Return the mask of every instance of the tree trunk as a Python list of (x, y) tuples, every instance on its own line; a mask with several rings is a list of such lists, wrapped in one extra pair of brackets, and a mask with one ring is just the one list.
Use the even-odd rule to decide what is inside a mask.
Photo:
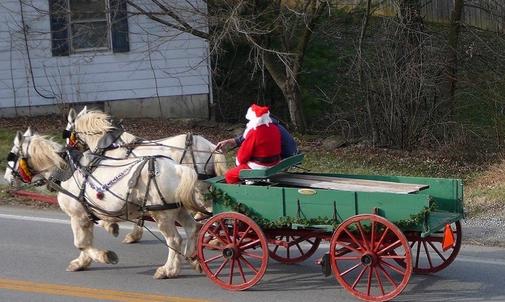
[(464, 5), (464, 0), (455, 0), (455, 6), (453, 11), (451, 15), (451, 19), (449, 32), (448, 37), (447, 78), (447, 82), (448, 86), (446, 92), (447, 97), (449, 114), (452, 119), (455, 114), (455, 95), (457, 80), (458, 59), (457, 52), (461, 27), (461, 23)]
[(293, 77), (287, 77), (285, 82), (284, 89), (282, 89), (283, 94), (287, 102), (290, 116), (292, 122), (296, 130), (301, 133), (304, 133), (306, 129), (306, 123), (303, 112), (303, 108), (302, 104), (301, 95), (298, 84)]

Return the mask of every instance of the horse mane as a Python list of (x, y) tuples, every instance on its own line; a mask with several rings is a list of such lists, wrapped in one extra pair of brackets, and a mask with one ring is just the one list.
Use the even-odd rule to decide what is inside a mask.
[[(75, 121), (75, 129), (79, 136), (81, 136), (86, 142), (88, 146), (93, 152), (96, 151), (97, 146), (100, 139), (109, 131), (116, 127), (112, 124), (112, 120), (111, 116), (101, 111), (95, 110), (90, 111), (82, 115), (77, 117)], [(134, 141), (138, 138), (131, 133), (125, 132), (120, 136), (123, 142), (127, 144)]]
[(47, 170), (55, 166), (60, 169), (67, 169), (67, 164), (57, 153), (63, 151), (63, 147), (59, 144), (46, 136), (43, 136), (35, 134), (35, 135), (31, 137), (31, 141), (28, 152), (33, 165), (36, 165), (36, 169), (40, 171)]
[(89, 111), (84, 114), (76, 118), (75, 123), (75, 129), (78, 133), (89, 134), (91, 133), (104, 134), (114, 128), (111, 121), (111, 117), (107, 114), (103, 112), (99, 111)]

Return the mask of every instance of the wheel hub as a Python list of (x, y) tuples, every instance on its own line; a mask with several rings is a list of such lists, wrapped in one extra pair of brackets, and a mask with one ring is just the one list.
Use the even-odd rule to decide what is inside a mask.
[(235, 259), (239, 257), (240, 254), (238, 249), (234, 246), (227, 246), (229, 247), (225, 247), (222, 252), (224, 258), (229, 259), (235, 258)]
[(373, 254), (367, 253), (362, 256), (360, 260), (361, 260), (361, 263), (365, 266), (375, 266), (377, 262), (377, 256)]

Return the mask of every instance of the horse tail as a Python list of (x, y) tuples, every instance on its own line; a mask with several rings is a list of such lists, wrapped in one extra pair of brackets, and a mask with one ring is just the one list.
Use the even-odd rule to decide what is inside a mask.
[(192, 168), (181, 165), (175, 165), (177, 175), (180, 177), (180, 182), (178, 187), (175, 193), (176, 199), (180, 201), (184, 208), (195, 211), (206, 213), (207, 211), (197, 204), (195, 200), (195, 191), (196, 183), (198, 179), (197, 173)]
[(214, 169), (216, 176), (220, 176), (224, 175), (227, 170), (226, 158), (224, 154), (215, 152), (213, 155)]

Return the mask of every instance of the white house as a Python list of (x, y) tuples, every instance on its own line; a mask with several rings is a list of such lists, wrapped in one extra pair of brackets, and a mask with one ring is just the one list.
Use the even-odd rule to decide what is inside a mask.
[[(66, 105), (90, 103), (116, 116), (183, 117), (208, 118), (211, 100), (208, 43), (202, 39), (165, 26), (146, 17), (128, 5), (126, 0), (0, 0), (0, 117), (44, 114), (69, 109)], [(175, 0), (162, 0), (180, 5), (204, 5), (202, 0), (187, 1)], [(189, 23), (204, 22), (187, 13)], [(152, 0), (134, 0), (143, 5), (152, 5)]]

